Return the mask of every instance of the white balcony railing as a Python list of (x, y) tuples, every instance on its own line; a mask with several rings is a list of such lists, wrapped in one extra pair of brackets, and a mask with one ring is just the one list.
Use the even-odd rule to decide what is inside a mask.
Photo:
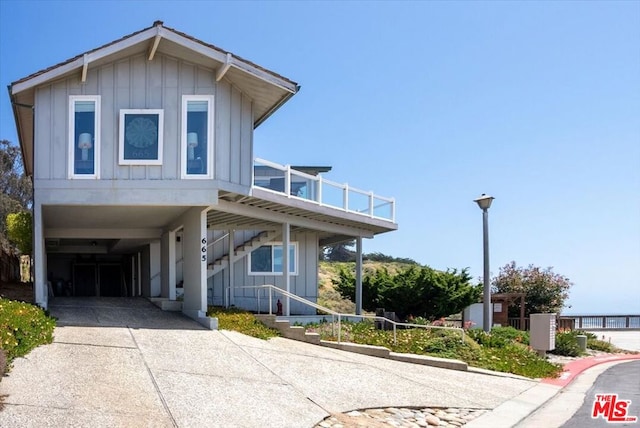
[(340, 184), (324, 179), (319, 175), (315, 176), (293, 169), (288, 165), (282, 165), (261, 159), (256, 159), (254, 165), (253, 186), (262, 188), (272, 192), (285, 195), (290, 198), (294, 198), (306, 200), (322, 206), (327, 206), (373, 218), (395, 222), (395, 200), (351, 187), (347, 184)]

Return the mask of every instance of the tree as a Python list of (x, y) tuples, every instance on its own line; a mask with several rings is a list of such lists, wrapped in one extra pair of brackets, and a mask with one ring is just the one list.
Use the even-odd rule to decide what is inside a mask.
[[(366, 274), (363, 279), (363, 310), (372, 311), (378, 308), (394, 311), (399, 318), (406, 319), (409, 315), (420, 316), (433, 320), (459, 312), (469, 305), (478, 301), (482, 292), (481, 286), (470, 284), (471, 277), (466, 269), (459, 271), (455, 269), (444, 272), (425, 267), (411, 267), (391, 276), (386, 269), (379, 269), (373, 274)], [(334, 283), (342, 296), (355, 302), (355, 280), (353, 272), (343, 269)]]
[(414, 260), (410, 258), (405, 258), (395, 257), (378, 252), (370, 253), (363, 254), (363, 260), (374, 261), (374, 262), (393, 263), (393, 262), (398, 263), (408, 264), (415, 265), (419, 265), (419, 263)]
[(31, 208), (32, 188), (31, 181), (24, 173), (20, 149), (16, 146), (6, 140), (0, 140), (0, 236), (5, 237), (7, 232), (6, 225), (7, 214), (20, 212)]
[[(569, 290), (573, 284), (567, 277), (554, 273), (552, 267), (542, 269), (531, 264), (526, 268), (517, 266), (515, 260), (501, 267), (498, 275), (492, 279), (492, 287), (494, 292), (501, 293), (525, 293), (525, 313), (527, 317), (532, 313), (560, 313), (569, 297)], [(510, 316), (519, 316), (519, 306), (510, 308)]]
[(327, 261), (348, 262), (355, 261), (356, 257), (356, 253), (348, 248), (355, 246), (355, 241), (346, 241), (339, 243), (324, 247), (322, 253), (323, 259)]
[(30, 212), (26, 211), (23, 211), (18, 213), (13, 213), (8, 215), (6, 224), (8, 237), (11, 243), (14, 244), (23, 255), (32, 255), (32, 242), (33, 238), (32, 229), (32, 216)]

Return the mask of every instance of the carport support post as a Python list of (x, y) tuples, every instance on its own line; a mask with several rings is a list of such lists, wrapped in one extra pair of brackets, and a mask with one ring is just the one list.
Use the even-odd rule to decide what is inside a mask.
[(34, 203), (33, 209), (34, 223), (33, 240), (34, 238), (33, 254), (34, 266), (33, 270), (34, 274), (34, 279), (35, 301), (37, 305), (47, 309), (48, 303), (48, 291), (46, 269), (46, 253), (44, 244), (43, 233), (42, 205), (38, 203)]
[[(289, 258), (290, 236), (290, 223), (283, 223), (282, 230), (282, 263), (284, 286), (285, 291), (290, 292), (290, 274), (289, 265), (290, 263)], [(290, 300), (289, 296), (285, 296), (285, 307), (284, 316), (290, 316)]]
[(229, 257), (228, 262), (229, 263), (228, 270), (228, 282), (227, 293), (226, 291), (225, 296), (227, 303), (227, 308), (230, 305), (234, 305), (234, 300), (235, 292), (234, 287), (235, 283), (234, 272), (234, 264), (235, 242), (235, 232), (233, 229), (229, 229), (228, 235), (229, 239), (228, 256)]
[(362, 237), (357, 237), (356, 240), (356, 280), (355, 289), (356, 293), (355, 297), (356, 303), (356, 314), (361, 316), (362, 312), (362, 308), (363, 304), (362, 299)]
[(206, 216), (206, 209), (198, 207), (193, 207), (183, 216), (184, 224), (183, 232), (184, 280), (184, 290), (183, 313), (188, 316), (198, 321), (202, 318), (206, 317), (207, 303), (207, 239)]
[(176, 300), (176, 231), (167, 231), (162, 235), (161, 242), (161, 256), (162, 260), (161, 269), (161, 296), (167, 298), (170, 300)]

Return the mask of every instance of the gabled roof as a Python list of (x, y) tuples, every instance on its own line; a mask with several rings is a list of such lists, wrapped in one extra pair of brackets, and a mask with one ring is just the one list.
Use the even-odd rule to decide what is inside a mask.
[(298, 83), (222, 49), (164, 25), (162, 21), (157, 21), (151, 26), (37, 72), (11, 83), (8, 88), (12, 103), (27, 173), (32, 175), (33, 149), (33, 110), (35, 91), (37, 87), (59, 79), (75, 75), (84, 83), (88, 70), (133, 55), (144, 53), (150, 61), (159, 53), (182, 59), (191, 63), (216, 70), (215, 81), (225, 79), (239, 89), (253, 101), (254, 127), (257, 127), (299, 90)]

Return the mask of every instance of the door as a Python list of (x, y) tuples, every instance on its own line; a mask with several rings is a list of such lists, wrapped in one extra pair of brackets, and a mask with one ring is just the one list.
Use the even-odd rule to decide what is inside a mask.
[(122, 266), (119, 264), (100, 264), (98, 268), (100, 297), (123, 297), (127, 294), (122, 292), (122, 282), (123, 278), (122, 271)]
[(73, 295), (79, 297), (92, 297), (97, 295), (97, 272), (96, 265), (92, 263), (93, 264), (73, 264)]

